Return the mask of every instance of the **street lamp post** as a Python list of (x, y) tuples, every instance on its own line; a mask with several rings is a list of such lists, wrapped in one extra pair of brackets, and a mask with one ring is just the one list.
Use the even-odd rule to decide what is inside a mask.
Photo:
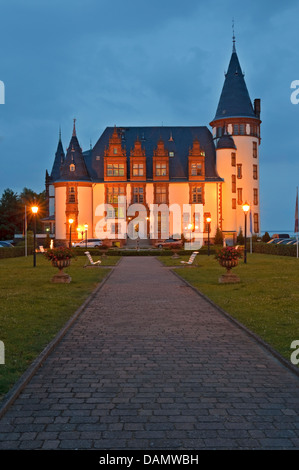
[(247, 261), (247, 214), (250, 209), (249, 203), (245, 202), (242, 207), (244, 212), (245, 217), (244, 238), (245, 238), (244, 243), (244, 262), (246, 265)]
[(206, 220), (206, 221), (208, 225), (208, 257), (210, 254), (210, 231), (211, 217), (207, 217)]
[(33, 249), (33, 267), (36, 267), (36, 215), (38, 211), (38, 207), (36, 206), (32, 206), (31, 208), (34, 218), (34, 232)]
[(71, 242), (72, 232), (72, 225), (74, 221), (71, 217), (69, 220), (69, 232), (70, 230), (69, 237), (69, 248), (73, 247), (72, 246)]
[(85, 245), (87, 250), (87, 235), (88, 231), (87, 233), (88, 229), (88, 224), (84, 224), (85, 232)]

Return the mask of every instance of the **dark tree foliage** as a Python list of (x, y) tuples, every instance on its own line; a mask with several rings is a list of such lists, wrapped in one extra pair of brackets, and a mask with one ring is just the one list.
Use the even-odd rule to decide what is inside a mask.
[(15, 233), (24, 233), (25, 227), (25, 209), (26, 211), (27, 227), (28, 231), (33, 229), (33, 218), (31, 210), (31, 205), (38, 205), (39, 208), (37, 220), (37, 230), (41, 230), (41, 225), (38, 220), (45, 215), (46, 199), (45, 192), (37, 193), (30, 189), (25, 187), (20, 195), (9, 188), (4, 190), (0, 200), (0, 240), (9, 240), (13, 239)]

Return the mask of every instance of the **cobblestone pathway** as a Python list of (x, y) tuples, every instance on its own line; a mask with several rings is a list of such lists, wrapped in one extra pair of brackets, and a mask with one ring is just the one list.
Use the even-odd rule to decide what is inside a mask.
[(110, 277), (4, 416), (0, 422), (0, 449), (187, 449), (299, 449), (299, 379), (253, 339), (152, 257), (124, 257)]

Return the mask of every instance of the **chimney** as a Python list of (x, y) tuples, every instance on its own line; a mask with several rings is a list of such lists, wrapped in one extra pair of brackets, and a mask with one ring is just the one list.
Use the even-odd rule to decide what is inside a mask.
[(261, 100), (259, 99), (255, 99), (254, 102), (254, 112), (258, 119), (260, 119), (261, 109)]

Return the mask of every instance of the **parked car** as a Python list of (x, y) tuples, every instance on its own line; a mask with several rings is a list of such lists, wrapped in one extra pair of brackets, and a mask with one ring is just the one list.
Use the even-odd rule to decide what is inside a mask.
[(183, 244), (183, 241), (180, 239), (176, 239), (168, 238), (170, 239), (162, 240), (161, 240), (155, 243), (155, 246), (159, 248), (182, 248)]
[(88, 240), (83, 240), (79, 242), (75, 242), (72, 244), (74, 248), (75, 247), (81, 247), (86, 248), (84, 247), (93, 248), (97, 248), (103, 245), (103, 244), (102, 240), (98, 239), (86, 239)]
[(0, 241), (0, 248), (3, 247), (14, 247), (10, 242), (4, 241)]

